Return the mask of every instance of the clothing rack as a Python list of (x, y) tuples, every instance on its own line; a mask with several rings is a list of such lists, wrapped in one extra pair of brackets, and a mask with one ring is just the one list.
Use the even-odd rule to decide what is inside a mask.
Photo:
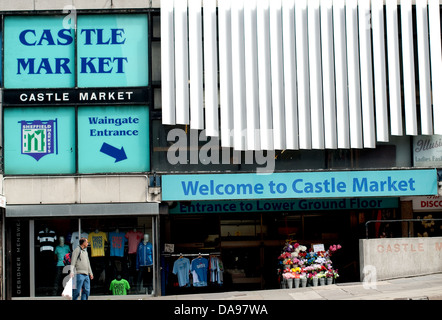
[(188, 257), (206, 256), (219, 256), (222, 254), (219, 252), (212, 252), (210, 253), (190, 253), (192, 254), (187, 253), (186, 255), (186, 253), (180, 254), (182, 253), (174, 254), (162, 254), (163, 256), (168, 257), (181, 257), (179, 256)]

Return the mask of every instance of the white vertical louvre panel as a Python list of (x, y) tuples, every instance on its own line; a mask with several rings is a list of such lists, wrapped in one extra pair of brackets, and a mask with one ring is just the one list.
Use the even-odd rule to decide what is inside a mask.
[(176, 87), (176, 120), (177, 124), (189, 124), (189, 87), (188, 80), (189, 82), (188, 73), (188, 23), (187, 0), (175, 0), (175, 7), (175, 53)]
[(401, 0), (401, 24), (403, 65), (402, 63), (404, 81), (403, 79), (403, 86), (405, 109), (405, 127), (407, 135), (417, 135), (417, 121), (415, 83), (413, 40), (412, 11), (412, 0)]
[(296, 150), (299, 148), (298, 137), (298, 122), (297, 99), (296, 68), (296, 55), (295, 32), (295, 25), (294, 12), (295, 0), (283, 0), (282, 5), (283, 40), (284, 80), (285, 110), (286, 148), (289, 149)]
[(427, 0), (416, 0), (416, 22), (418, 55), (419, 77), (419, 94), (421, 125), (421, 134), (425, 135), (429, 135), (433, 134), (433, 123), (431, 105), (430, 78), (430, 67), (428, 33), (428, 23)]
[(245, 75), (246, 79), (245, 83), (246, 89), (246, 100), (247, 122), (247, 150), (261, 150), (259, 132), (259, 111), (258, 88), (258, 76), (257, 45), (257, 4), (256, 0), (248, 0), (244, 2), (244, 20), (245, 42), (245, 69)]
[(334, 54), (333, 29), (332, 0), (321, 0), (321, 28), (322, 50), (322, 75), (323, 73), (322, 82), (323, 86), (324, 130), (324, 134), (325, 148), (332, 149), (337, 149), (336, 117), (335, 92)]
[(350, 133), (350, 144), (351, 148), (363, 148), (362, 137), (361, 103), (360, 96), (360, 86), (359, 63), (358, 31), (357, 1), (346, 1), (346, 19), (347, 41), (348, 80), (348, 85)]
[(232, 24), (232, 55), (233, 97), (234, 119), (234, 133), (233, 137), (234, 147), (237, 150), (246, 150), (246, 110), (245, 87), (245, 67), (244, 44), (244, 0), (236, 0), (232, 2), (232, 14), (231, 18)]
[(334, 47), (335, 53), (334, 57), (336, 86), (336, 110), (337, 118), (336, 116), (337, 128), (337, 148), (350, 148), (349, 123), (348, 98), (347, 75), (347, 61), (346, 46), (345, 7), (345, 0), (333, 0)]
[(272, 102), (271, 85), (270, 52), (270, 15), (269, 0), (258, 0), (257, 5), (257, 35), (258, 57), (259, 102), (260, 130), (261, 150), (274, 150), (273, 139), (272, 111), (271, 106)]
[(174, 125), (175, 123), (175, 78), (174, 32), (174, 0), (163, 0), (161, 4), (161, 71), (162, 83), (161, 87), (162, 95), (162, 120), (163, 124)]
[(312, 137), (312, 149), (324, 149), (324, 117), (322, 95), (322, 75), (321, 52), (320, 23), (319, 0), (308, 0), (308, 24), (309, 46), (309, 64), (310, 86), (311, 118), (312, 128), (311, 127)]
[(388, 121), (387, 96), (386, 87), (386, 66), (384, 28), (384, 9), (383, 0), (371, 0), (371, 17), (373, 40), (373, 58), (374, 80), (374, 89), (376, 121), (376, 133), (377, 141), (384, 142), (389, 142)]
[(373, 87), (372, 64), (371, 28), (370, 5), (370, 0), (358, 0), (358, 15), (359, 33), (360, 55), (360, 70), (361, 92), (362, 119), (363, 137), (364, 148), (374, 148), (376, 143), (375, 132), (374, 107), (373, 104)]
[(440, 7), (439, 0), (429, 0), (429, 23), (430, 43), (431, 65), (432, 93), (433, 102), (434, 134), (442, 134), (442, 91), (440, 85), (442, 82), (442, 67), (441, 44), (441, 36), (440, 13)]
[(390, 128), (391, 135), (399, 136), (403, 134), (402, 115), (402, 105), (401, 88), (400, 69), (399, 44), (398, 21), (398, 15), (397, 0), (386, 0), (386, 16), (387, 36), (388, 78), (389, 84)]
[(220, 95), (220, 124), (221, 146), (224, 147), (233, 147), (233, 137), (232, 133), (233, 129), (233, 99), (232, 58), (231, 33), (231, 7), (230, 0), (218, 0), (218, 17), (219, 39), (219, 59)]
[[(221, 146), (242, 150), (374, 148), (377, 142), (388, 142), (390, 135), (442, 134), (442, 91), (439, 87), (442, 79), (440, 0), (204, 0), (161, 0), (161, 46), (162, 102), (163, 124), (190, 124), (191, 129), (205, 129), (207, 136), (221, 136)], [(413, 21), (414, 2), (417, 16)], [(416, 31), (416, 44), (412, 31)], [(418, 55), (415, 64), (414, 50)], [(418, 83), (418, 98), (415, 89)]]
[(299, 143), (300, 149), (311, 149), (311, 126), (310, 103), (309, 72), (308, 34), (307, 23), (307, 0), (295, 0), (295, 14), (296, 36), (296, 54), (297, 72), (298, 94), (298, 106), (299, 128)]
[(216, 15), (217, 5), (216, 0), (204, 0), (203, 4), (204, 30), (204, 57), (205, 101), (205, 111), (206, 135), (211, 136), (218, 137), (219, 135), (218, 100), (218, 71), (217, 36), (217, 31), (216, 24), (217, 26)]
[(275, 150), (283, 150), (286, 148), (285, 129), (284, 97), (283, 66), (282, 39), (282, 23), (281, 0), (270, 0), (270, 44), (271, 56), (272, 96), (273, 129), (274, 139), (274, 146)]
[(202, 21), (201, 0), (188, 0), (189, 10), (188, 16), (189, 32), (189, 68), (190, 90), (190, 129), (204, 129), (203, 97), (203, 64), (202, 41)]

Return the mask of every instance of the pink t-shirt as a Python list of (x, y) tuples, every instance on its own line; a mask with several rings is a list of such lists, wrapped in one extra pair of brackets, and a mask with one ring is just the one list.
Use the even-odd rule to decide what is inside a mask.
[(127, 232), (125, 236), (128, 240), (128, 252), (129, 254), (136, 253), (137, 251), (137, 247), (141, 239), (143, 239), (143, 233), (139, 231), (135, 231), (131, 230), (132, 231)]

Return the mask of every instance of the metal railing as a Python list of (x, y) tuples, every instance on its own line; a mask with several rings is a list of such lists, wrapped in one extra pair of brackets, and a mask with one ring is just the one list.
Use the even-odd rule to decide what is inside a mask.
[(368, 232), (368, 227), (369, 223), (386, 223), (390, 222), (401, 223), (407, 222), (408, 237), (411, 237), (410, 226), (410, 222), (414, 222), (431, 221), (442, 221), (442, 219), (432, 218), (430, 219), (410, 219), (390, 220), (370, 220), (365, 223), (366, 235), (366, 239), (370, 238), (369, 237)]

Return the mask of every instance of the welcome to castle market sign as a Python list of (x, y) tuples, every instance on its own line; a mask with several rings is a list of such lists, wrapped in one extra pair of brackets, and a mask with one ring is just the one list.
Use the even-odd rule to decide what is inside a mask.
[(196, 200), (262, 199), (301, 198), (333, 198), (356, 197), (368, 197), (433, 195), (437, 195), (437, 171), (433, 169), (423, 170), (396, 170), (362, 171), (318, 172), (299, 172), (264, 174), (209, 174), (187, 175), (163, 175), (162, 180), (162, 197), (163, 201)]

